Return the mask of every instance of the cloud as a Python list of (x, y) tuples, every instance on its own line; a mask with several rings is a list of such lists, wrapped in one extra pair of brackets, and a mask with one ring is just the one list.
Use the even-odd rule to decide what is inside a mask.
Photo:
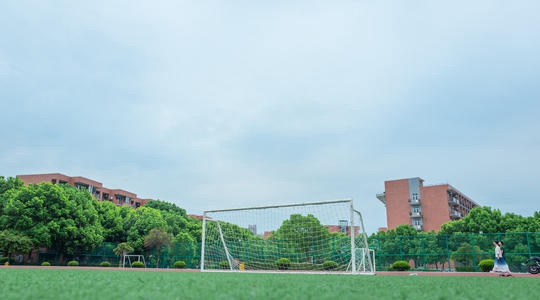
[(535, 157), (540, 145), (536, 136), (539, 91), (536, 81), (540, 67), (540, 26), (536, 19), (539, 4), (533, 1), (456, 3), (370, 3), (354, 1), (337, 4), (321, 2), (272, 3), (158, 2), (107, 1), (50, 3), (17, 1), (0, 4), (5, 16), (0, 22), (0, 100), (4, 108), (0, 114), (2, 127), (0, 153), (0, 168), (9, 176), (27, 173), (58, 172), (92, 178), (110, 186), (132, 191), (143, 197), (173, 201), (189, 211), (200, 212), (205, 209), (336, 199), (351, 197), (364, 213), (370, 232), (384, 225), (384, 207), (374, 196), (383, 190), (385, 180), (420, 176), (428, 182), (448, 182), (483, 205), (513, 209), (507, 204), (510, 197), (516, 211), (531, 210), (530, 195), (540, 162)]

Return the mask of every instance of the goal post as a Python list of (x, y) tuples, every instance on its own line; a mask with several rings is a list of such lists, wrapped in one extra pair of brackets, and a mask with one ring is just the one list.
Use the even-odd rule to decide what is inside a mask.
[(360, 212), (354, 209), (352, 199), (338, 200), (293, 204), (229, 209), (205, 211), (202, 219), (201, 271), (299, 272), (336, 272), (356, 274), (374, 274), (375, 270), (374, 252), (369, 247)]
[(143, 263), (143, 264), (146, 269), (146, 263), (143, 255), (127, 255), (127, 254), (123, 256), (123, 258), (122, 267), (125, 268), (127, 264), (131, 268), (133, 268), (133, 262), (137, 262), (136, 261)]

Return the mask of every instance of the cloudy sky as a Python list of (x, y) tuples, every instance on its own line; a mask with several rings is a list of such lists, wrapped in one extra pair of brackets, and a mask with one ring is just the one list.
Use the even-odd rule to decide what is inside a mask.
[(540, 42), (539, 1), (115, 1), (43, 1), (7, 0), (0, 1), (0, 175), (7, 177), (35, 173), (62, 173), (69, 176), (82, 176), (102, 182), (106, 187), (132, 191), (140, 197), (170, 201), (192, 213), (201, 214), (204, 210), (352, 198), (356, 208), (362, 211), (368, 233), (386, 225), (385, 207), (374, 195), (384, 191), (384, 181), (421, 176), (427, 185), (449, 183), (481, 205), (527, 216), (540, 209), (537, 189), (540, 185)]

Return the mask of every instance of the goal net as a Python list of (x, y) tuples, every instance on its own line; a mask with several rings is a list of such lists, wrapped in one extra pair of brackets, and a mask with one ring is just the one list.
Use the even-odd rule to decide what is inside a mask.
[(224, 271), (327, 272), (345, 272), (355, 274), (360, 273), (371, 274), (375, 273), (374, 252), (368, 248), (367, 238), (360, 212), (354, 210), (352, 199), (296, 204), (204, 211), (203, 219), (201, 257), (201, 271)]

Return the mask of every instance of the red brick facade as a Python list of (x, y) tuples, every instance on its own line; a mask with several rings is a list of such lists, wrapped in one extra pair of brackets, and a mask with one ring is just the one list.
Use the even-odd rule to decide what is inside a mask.
[(16, 176), (26, 184), (49, 182), (53, 184), (68, 184), (80, 189), (87, 189), (94, 197), (100, 201), (110, 201), (118, 205), (126, 205), (135, 208), (143, 205), (151, 199), (144, 199), (138, 198), (137, 194), (120, 189), (111, 189), (103, 187), (102, 183), (94, 180), (79, 176), (70, 177), (59, 173), (49, 173), (47, 174), (16, 175)]
[(387, 223), (388, 229), (393, 229), (402, 224), (406, 224), (411, 225), (420, 231), (438, 231), (443, 223), (453, 220), (460, 219), (467, 215), (472, 208), (479, 205), (460, 192), (455, 188), (448, 184), (424, 186), (422, 178), (411, 178), (388, 181), (385, 181), (385, 189), (384, 193), (376, 195), (378, 199), (386, 205)]

